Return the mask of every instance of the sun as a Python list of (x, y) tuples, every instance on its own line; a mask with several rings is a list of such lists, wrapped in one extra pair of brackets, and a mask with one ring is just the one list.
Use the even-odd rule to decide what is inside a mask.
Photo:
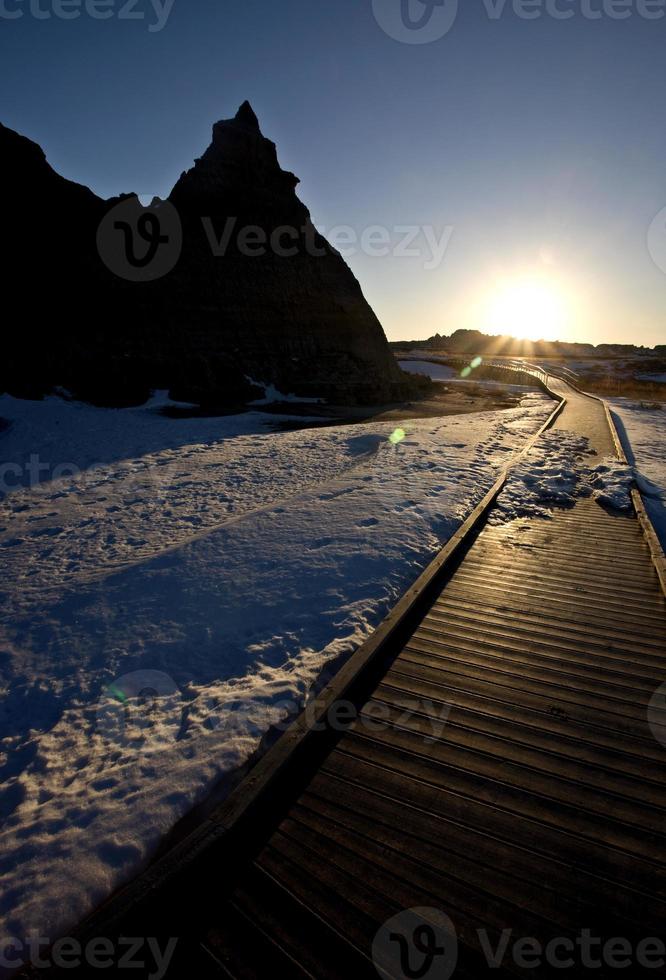
[(508, 334), (519, 339), (552, 341), (558, 339), (564, 331), (567, 318), (566, 304), (562, 292), (553, 284), (545, 280), (532, 278), (507, 281), (500, 284), (495, 292), (489, 297), (486, 318), (486, 331), (496, 334)]

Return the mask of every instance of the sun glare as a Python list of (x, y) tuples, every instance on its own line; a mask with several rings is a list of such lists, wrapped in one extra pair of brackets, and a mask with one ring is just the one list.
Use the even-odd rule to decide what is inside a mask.
[(564, 297), (556, 287), (547, 281), (536, 279), (524, 279), (503, 283), (489, 299), (488, 304), (485, 330), (495, 334), (509, 334), (519, 339), (556, 341), (563, 333), (566, 321), (566, 311)]

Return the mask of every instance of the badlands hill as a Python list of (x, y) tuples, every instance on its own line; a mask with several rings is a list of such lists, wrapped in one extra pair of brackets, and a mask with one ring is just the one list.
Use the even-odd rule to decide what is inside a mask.
[(283, 392), (348, 404), (389, 402), (416, 395), (422, 383), (399, 370), (380, 324), (345, 261), (313, 227), (308, 210), (296, 195), (297, 178), (279, 166), (275, 144), (263, 136), (252, 108), (245, 102), (234, 118), (214, 124), (211, 146), (177, 182), (168, 199), (144, 208), (133, 194), (107, 200), (53, 172), (40, 146), (0, 125), (0, 173), (4, 219), (3, 239), (7, 333), (0, 368), (0, 389), (34, 398), (58, 385), (95, 404), (139, 404), (153, 388), (168, 388), (174, 397), (208, 406), (235, 407), (262, 395), (262, 386), (273, 385)]

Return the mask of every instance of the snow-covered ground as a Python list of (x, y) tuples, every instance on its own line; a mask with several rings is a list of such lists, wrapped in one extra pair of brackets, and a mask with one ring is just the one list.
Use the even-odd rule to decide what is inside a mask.
[(660, 408), (630, 399), (617, 398), (609, 400), (630, 463), (634, 464), (638, 483), (646, 503), (646, 507), (661, 539), (662, 545), (666, 550), (666, 404)]
[(624, 366), (624, 362), (617, 359), (599, 358), (585, 358), (581, 359), (567, 358), (536, 358), (537, 363), (547, 369), (552, 367), (555, 371), (559, 368), (563, 368), (573, 373), (584, 377), (588, 372), (593, 371), (604, 370), (610, 372)]
[(460, 374), (450, 367), (430, 361), (413, 358), (407, 359), (398, 361), (400, 368), (406, 372), (425, 375), (436, 381), (446, 381), (456, 379)]
[(552, 402), (540, 393), (527, 393), (520, 408), (395, 424), (377, 423), (285, 432), (269, 431), (272, 420), (259, 413), (220, 419), (165, 419), (153, 409), (105, 410), (53, 399), (35, 403), (0, 397), (0, 416), (12, 424), (0, 436), (0, 461), (6, 496), (0, 505), (0, 542), (4, 560), (0, 622), (0, 765), (2, 769), (0, 868), (3, 874), (2, 934), (21, 938), (32, 930), (53, 938), (64, 932), (145, 862), (166, 832), (225, 774), (233, 772), (250, 757), (269, 727), (294, 714), (318, 680), (335, 669), (370, 632), (493, 483), (499, 471), (552, 411)]
[(666, 382), (666, 375), (660, 370), (663, 365), (663, 358), (636, 355), (632, 357), (619, 357), (613, 358), (593, 357), (580, 359), (566, 358), (562, 359), (552, 358), (537, 358), (538, 363), (546, 369), (550, 368), (554, 371), (562, 370), (572, 372), (579, 384), (589, 380), (604, 378), (627, 381)]
[(484, 387), (509, 390), (513, 392), (526, 392), (532, 389), (523, 385), (508, 384), (503, 382), (476, 379), (473, 374), (466, 378), (461, 377), (460, 372), (446, 365), (431, 361), (409, 358), (404, 360), (399, 360), (398, 363), (401, 369), (409, 373), (423, 374), (435, 381), (454, 383), (465, 385), (472, 381)]

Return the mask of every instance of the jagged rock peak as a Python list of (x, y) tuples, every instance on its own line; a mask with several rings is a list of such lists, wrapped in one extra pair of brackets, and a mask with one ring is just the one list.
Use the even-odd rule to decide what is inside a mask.
[(259, 133), (260, 131), (259, 121), (250, 103), (246, 100), (239, 108), (234, 120), (235, 122)]
[(263, 228), (266, 221), (299, 226), (308, 218), (308, 211), (297, 198), (294, 192), (299, 180), (293, 173), (282, 170), (279, 164), (275, 143), (262, 134), (257, 117), (249, 102), (245, 100), (234, 117), (220, 120), (213, 125), (212, 141), (201, 157), (195, 159), (195, 166), (182, 174), (170, 195), (170, 200), (183, 212), (211, 213), (243, 216), (248, 224), (260, 224)]
[(208, 150), (232, 146), (256, 147), (260, 145), (265, 145), (274, 148), (275, 144), (266, 138), (261, 131), (259, 120), (250, 103), (246, 100), (239, 108), (235, 116), (231, 118), (222, 119), (214, 123), (212, 131), (213, 139)]
[(264, 143), (270, 146), (275, 145), (264, 137), (261, 131), (259, 121), (250, 103), (246, 100), (239, 108), (235, 116), (231, 118), (222, 119), (213, 124), (213, 138), (209, 150), (221, 147), (236, 146), (256, 146)]

